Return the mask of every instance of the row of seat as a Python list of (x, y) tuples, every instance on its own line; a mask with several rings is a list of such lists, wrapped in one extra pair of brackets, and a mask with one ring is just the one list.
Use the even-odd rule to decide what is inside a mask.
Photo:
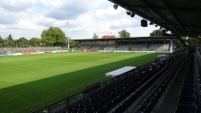
[[(157, 85), (153, 90), (153, 91), (147, 98), (144, 103), (140, 106), (139, 107), (137, 111), (136, 112), (136, 113), (139, 112), (147, 113), (152, 111), (153, 107), (157, 102), (159, 98), (165, 90), (165, 89), (173, 76), (172, 76), (175, 71), (176, 68), (174, 67), (170, 69), (171, 71), (167, 70), (165, 71), (170, 72), (172, 73), (170, 75), (167, 75), (163, 77), (162, 78), (157, 84)], [(151, 79), (146, 82), (148, 83), (140, 87), (142, 89), (140, 89), (135, 92), (121, 103), (119, 104), (120, 105), (111, 112), (116, 113), (120, 113), (124, 112), (139, 96), (137, 96), (137, 98), (135, 98), (133, 97), (137, 95), (136, 94), (142, 95), (141, 94), (144, 92), (139, 92), (137, 91), (143, 90), (143, 91), (147, 89), (151, 84), (149, 83), (152, 83), (156, 81), (156, 79), (158, 79), (160, 75), (159, 73), (157, 77), (157, 75), (155, 76)], [(172, 70), (173, 68), (174, 70), (173, 72)], [(175, 66), (178, 66), (178, 62), (177, 65)]]
[(145, 100), (137, 109), (135, 113), (150, 113), (153, 109), (156, 104), (161, 96), (163, 94), (169, 83), (173, 77), (173, 76), (176, 72), (178, 67), (179, 67), (179, 63), (183, 60), (181, 59), (180, 58), (180, 62), (176, 62), (172, 67), (167, 70), (167, 73), (163, 74), (166, 75), (157, 83), (156, 87), (154, 87), (152, 92), (150, 94)]
[[(127, 97), (129, 96), (129, 97), (133, 98), (131, 102), (132, 102), (136, 99), (132, 96), (138, 97), (150, 86), (156, 81), (160, 74), (155, 74), (159, 72), (162, 74), (165, 69), (163, 68), (170, 68), (166, 66), (174, 57), (163, 61), (158, 61), (154, 63), (150, 64), (143, 68), (140, 68), (137, 72), (130, 76), (124, 77), (124, 79), (120, 79), (119, 81), (112, 82), (112, 84), (107, 85), (104, 87), (94, 91), (93, 93), (90, 92), (89, 94), (82, 96), (78, 96), (82, 98), (77, 99), (72, 102), (72, 100), (69, 104), (69, 100), (62, 102), (56, 102), (50, 105), (39, 110), (44, 111), (46, 111), (56, 113), (61, 113), (65, 112), (72, 113), (92, 113), (97, 112), (97, 113), (105, 110), (106, 111), (110, 110), (112, 108)], [(123, 105), (125, 109), (125, 105), (121, 104)], [(33, 113), (38, 113), (36, 112), (35, 112)]]
[[(167, 62), (168, 61), (163, 61), (156, 65), (156, 64), (150, 67), (145, 71), (140, 72), (140, 75), (136, 74), (136, 76), (132, 78), (129, 77), (121, 81), (114, 84), (110, 87), (101, 91), (101, 93), (99, 93), (90, 97), (91, 100), (95, 100), (96, 104), (90, 104), (90, 106), (88, 109), (84, 104), (84, 107), (80, 107), (80, 103), (78, 108), (79, 112), (87, 113), (98, 112), (96, 113), (106, 112), (108, 111), (120, 102), (122, 103), (112, 111), (114, 112), (112, 113), (116, 113), (124, 111), (132, 103), (138, 98), (135, 97), (138, 97), (150, 87), (159, 77), (163, 72), (162, 73), (161, 68), (165, 66)], [(155, 75), (160, 69), (161, 73), (161, 74)], [(77, 110), (73, 110), (72, 113), (74, 112), (78, 112)], [(103, 101), (101, 105), (99, 102), (101, 101)], [(124, 98), (130, 95), (127, 99)], [(103, 100), (99, 100), (99, 98), (103, 99)], [(177, 59), (172, 58), (172, 59), (177, 60)], [(169, 58), (169, 62), (171, 61)], [(120, 101), (125, 100), (122, 102)], [(131, 92), (135, 91), (134, 92), (134, 93)], [(170, 66), (173, 64), (169, 65)], [(170, 67), (165, 67), (168, 68)], [(79, 109), (82, 108), (81, 110)]]
[(187, 72), (183, 81), (182, 86), (180, 92), (179, 99), (177, 103), (177, 107), (175, 113), (200, 113), (200, 97), (199, 90), (197, 82), (198, 77), (195, 73), (195, 67), (196, 63), (195, 62), (195, 58), (194, 54), (192, 54), (189, 59), (188, 71)]
[[(99, 112), (104, 110), (107, 111), (109, 110), (122, 100), (132, 92), (136, 90), (139, 86), (140, 88), (141, 89), (137, 92), (141, 92), (145, 91), (152, 81), (148, 82), (146, 86), (142, 87), (144, 83), (145, 83), (160, 69), (159, 66), (157, 71), (157, 66), (159, 65), (154, 64), (154, 65), (150, 67), (146, 70), (142, 71), (134, 76), (129, 77), (119, 82), (117, 82), (109, 87), (103, 89), (97, 93), (92, 95), (88, 97), (87, 101), (81, 102), (78, 103), (78, 104), (70, 106), (68, 110), (66, 110), (70, 113), (79, 112), (88, 112), (86, 113), (95, 112)], [(159, 63), (161, 66), (162, 67), (163, 67), (161, 62), (161, 64)]]
[[(117, 103), (121, 102), (123, 100), (129, 95), (131, 95), (129, 97), (133, 99), (125, 99), (128, 100), (123, 102), (127, 103), (131, 103), (137, 99), (132, 96), (138, 97), (144, 92), (148, 89), (148, 87), (152, 85), (159, 77), (163, 72), (162, 68), (166, 67), (167, 68), (168, 68), (172, 65), (169, 65), (169, 67), (165, 66), (174, 59), (174, 61), (176, 57), (172, 57), (162, 62), (156, 62), (156, 63), (149, 66), (148, 66), (134, 75), (132, 76), (130, 76), (120, 81), (118, 81), (105, 88), (100, 91), (99, 91), (94, 94), (87, 97), (89, 99), (84, 99), (84, 101), (81, 100), (74, 104), (72, 104), (68, 107), (67, 112), (72, 113), (78, 113), (76, 112), (83, 113), (95, 113), (93, 112), (99, 113), (104, 111), (105, 112), (109, 111), (112, 108), (117, 105)], [(120, 111), (125, 110), (125, 108), (129, 105), (122, 103), (120, 108), (118, 109), (123, 108)], [(161, 74), (158, 74), (156, 75), (157, 72), (161, 72)], [(117, 110), (114, 109), (113, 111), (119, 111), (117, 108)]]
[[(162, 94), (165, 90), (167, 88), (168, 84), (170, 81), (172, 77), (173, 76), (169, 76), (169, 77), (166, 81), (165, 79), (160, 82), (159, 84), (160, 85), (156, 87), (153, 91), (146, 99), (142, 105), (140, 105), (136, 112), (139, 112), (140, 111), (144, 113), (150, 113), (153, 109), (153, 108), (158, 101)], [(145, 108), (143, 108), (144, 105), (148, 106)], [(165, 78), (167, 78), (166, 76)]]
[[(178, 56), (173, 54), (167, 60), (161, 61), (157, 61), (154, 63), (150, 64), (143, 68), (140, 68), (137, 72), (130, 76), (127, 76), (122, 79), (118, 80), (116, 80), (110, 84), (104, 86), (99, 89), (82, 96), (78, 96), (82, 98), (80, 98), (70, 102), (69, 104), (69, 100), (62, 102), (57, 102), (49, 106), (45, 107), (40, 110), (44, 111), (44, 110), (49, 112), (56, 113), (100, 113), (107, 112), (113, 108), (113, 113), (116, 113), (124, 111), (139, 97), (164, 73), (166, 69), (170, 68), (173, 63), (177, 60), (175, 56)], [(114, 106), (119, 105), (116, 107)]]

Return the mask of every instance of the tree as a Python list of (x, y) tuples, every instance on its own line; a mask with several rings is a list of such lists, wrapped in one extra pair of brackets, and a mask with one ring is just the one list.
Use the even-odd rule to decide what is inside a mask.
[(0, 35), (0, 47), (4, 47), (4, 41), (1, 37)]
[(160, 29), (156, 30), (154, 30), (151, 34), (150, 32), (150, 36), (162, 36), (162, 30)]
[(25, 38), (24, 37), (20, 38), (17, 42), (19, 43), (17, 43), (18, 47), (29, 47), (29, 41)]
[(121, 30), (123, 31), (119, 31), (119, 37), (122, 38), (130, 38), (131, 37), (129, 32), (125, 31), (127, 30)]
[(79, 43), (76, 41), (71, 40), (69, 44), (70, 46), (70, 48), (74, 48), (78, 47)]
[(59, 28), (57, 27), (49, 27), (49, 29), (45, 30), (44, 29), (41, 35), (41, 40), (43, 45), (48, 46), (62, 46), (66, 45), (65, 33)]
[(15, 47), (15, 44), (12, 36), (11, 35), (10, 33), (9, 35), (5, 41), (6, 46), (9, 47)]
[(97, 36), (95, 32), (93, 35), (93, 39), (98, 39), (99, 38), (98, 35)]
[(31, 38), (29, 42), (30, 42), (30, 45), (34, 47), (39, 46), (40, 46), (41, 42), (41, 39), (37, 38)]

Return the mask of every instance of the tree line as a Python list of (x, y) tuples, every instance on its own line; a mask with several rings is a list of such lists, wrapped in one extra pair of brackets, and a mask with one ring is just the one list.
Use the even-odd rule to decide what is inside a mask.
[[(47, 47), (66, 47), (69, 42), (70, 48), (78, 47), (78, 42), (76, 42), (70, 39), (70, 37), (66, 37), (65, 34), (60, 28), (56, 27), (50, 27), (46, 30), (43, 30), (41, 34), (41, 38), (32, 38), (29, 40), (24, 37), (22, 37), (18, 39), (14, 39), (11, 35), (11, 34), (5, 39), (3, 39), (0, 35), (0, 47), (40, 47), (38, 46)], [(131, 38), (130, 33), (125, 30), (122, 30), (118, 32), (119, 34), (119, 38)], [(162, 30), (160, 29), (156, 30), (155, 30), (149, 34), (151, 35), (149, 36), (162, 36)], [(188, 43), (191, 44), (197, 44), (198, 42), (197, 40), (193, 38), (189, 38)], [(95, 39), (97, 39), (100, 37), (94, 33), (93, 37), (91, 38)]]
[(66, 47), (68, 42), (66, 41), (69, 41), (70, 48), (74, 48), (74, 47), (78, 46), (78, 42), (76, 42), (70, 39), (70, 37), (66, 37), (65, 34), (60, 28), (56, 27), (50, 27), (46, 30), (43, 30), (41, 34), (41, 38), (31, 38), (30, 40), (26, 39), (28, 38), (22, 37), (18, 39), (14, 39), (11, 34), (5, 39), (3, 39), (0, 35), (0, 47), (40, 47), (38, 46), (45, 47)]
[[(18, 39), (14, 39), (11, 35), (11, 34), (5, 39), (1, 38), (1, 35), (0, 38), (0, 47), (40, 47), (38, 46), (47, 47), (56, 47), (54, 46), (66, 47), (69, 41), (70, 48), (73, 48), (78, 46), (78, 42), (76, 42), (70, 39), (70, 37), (66, 37), (65, 34), (60, 28), (56, 27), (50, 27), (46, 30), (43, 30), (41, 34), (41, 38), (31, 38), (30, 40), (26, 39), (28, 38), (22, 37)], [(118, 32), (119, 36), (119, 38), (131, 38), (130, 34), (129, 32), (125, 30), (122, 30)], [(160, 30), (155, 30), (149, 35), (154, 36), (160, 36), (162, 33), (162, 31)], [(95, 39), (97, 39), (100, 37), (94, 33), (93, 37), (91, 38)]]

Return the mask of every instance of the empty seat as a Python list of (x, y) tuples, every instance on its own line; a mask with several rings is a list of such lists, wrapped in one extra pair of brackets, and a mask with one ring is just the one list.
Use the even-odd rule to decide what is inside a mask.
[(196, 113), (197, 109), (196, 105), (194, 104), (184, 104), (182, 105), (178, 105), (175, 113)]
[(125, 102), (121, 103), (121, 109), (122, 107), (121, 111), (124, 112), (128, 107), (128, 102), (130, 101), (123, 101)]
[(154, 97), (149, 97), (143, 102), (146, 103), (152, 102), (153, 98)]
[(188, 90), (182, 90), (180, 94), (180, 96), (191, 96), (196, 94), (196, 90), (195, 89), (192, 89)]
[(184, 97), (180, 97), (178, 104), (195, 104), (196, 102), (196, 97), (194, 96), (186, 96)]
[(115, 109), (111, 112), (113, 113), (122, 113), (123, 112), (122, 109), (122, 105), (119, 106)]
[[(96, 112), (97, 113), (105, 113), (106, 111), (105, 112), (105, 107), (103, 106), (99, 108)], [(87, 111), (86, 113), (88, 113)]]
[(145, 113), (142, 111), (136, 111), (138, 112), (134, 112), (137, 113)]
[(183, 84), (182, 89), (192, 89), (196, 87), (194, 83), (192, 84)]
[(108, 111), (113, 107), (112, 101), (109, 101), (105, 106), (105, 110)]
[(140, 111), (144, 113), (148, 113), (152, 111), (149, 111), (149, 109), (150, 103), (145, 103), (141, 105), (140, 105), (137, 110), (136, 112), (139, 112)]

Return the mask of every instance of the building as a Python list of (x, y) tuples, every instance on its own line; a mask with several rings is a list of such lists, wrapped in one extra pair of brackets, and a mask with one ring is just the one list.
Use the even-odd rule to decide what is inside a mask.
[(102, 39), (114, 39), (115, 37), (115, 35), (106, 35), (102, 36)]

